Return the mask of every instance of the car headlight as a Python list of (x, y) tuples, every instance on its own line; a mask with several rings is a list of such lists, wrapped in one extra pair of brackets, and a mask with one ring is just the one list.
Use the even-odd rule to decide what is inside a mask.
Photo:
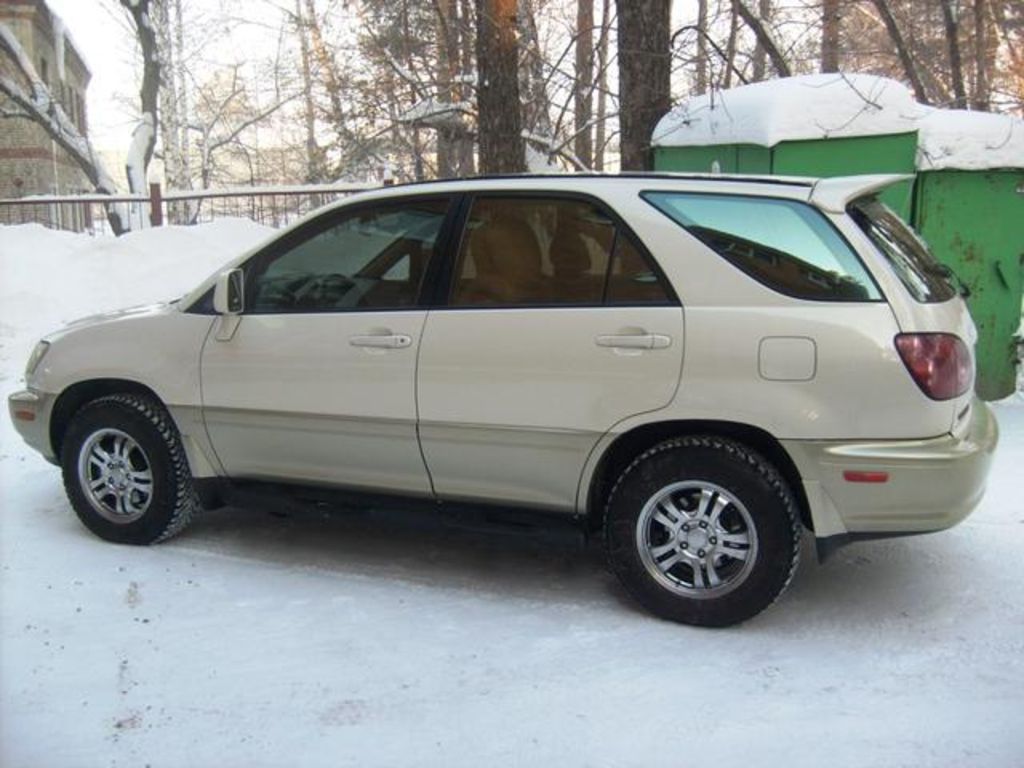
[(30, 356), (26, 367), (25, 374), (27, 376), (33, 375), (36, 369), (44, 358), (50, 347), (50, 343), (46, 341), (39, 341), (33, 350)]

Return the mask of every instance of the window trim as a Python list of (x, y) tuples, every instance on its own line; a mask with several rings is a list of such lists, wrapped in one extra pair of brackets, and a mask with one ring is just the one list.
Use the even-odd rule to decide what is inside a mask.
[[(444, 194), (432, 193), (352, 202), (324, 212), (274, 240), (241, 264), (245, 277), (245, 308), (242, 315), (307, 315), (422, 311), (426, 308), (424, 298), (432, 264), (442, 259), (447, 246), (453, 219), (457, 206), (459, 194)], [(255, 293), (255, 266), (263, 265), (337, 225), (346, 219), (361, 212), (400, 207), (412, 202), (425, 202), (446, 201), (448, 206), (443, 218), (434, 249), (423, 272), (413, 303), (407, 306), (390, 308), (380, 307), (335, 307), (298, 311), (256, 311), (252, 310)]]
[[(646, 245), (618, 212), (604, 200), (591, 194), (564, 190), (524, 189), (489, 189), (463, 193), (452, 239), (443, 258), (443, 268), (438, 270), (430, 304), (430, 310), (463, 311), (471, 312), (493, 310), (548, 309), (574, 310), (583, 309), (611, 309), (627, 307), (682, 307), (681, 301), (671, 282)], [(474, 202), (482, 198), (522, 198), (579, 202), (592, 205), (613, 222), (616, 230), (605, 274), (605, 285), (600, 302), (566, 303), (493, 304), (472, 306), (452, 305), (451, 300), (455, 287), (455, 269), (467, 232), (467, 224)], [(607, 283), (612, 265), (615, 245), (622, 234), (630, 237), (643, 258), (651, 267), (667, 297), (666, 302), (652, 303), (607, 303)], [(424, 279), (425, 283), (434, 277), (428, 272)]]
[[(795, 300), (816, 304), (840, 304), (883, 303), (887, 301), (885, 293), (860, 252), (835, 224), (826, 213), (808, 201), (792, 198), (758, 194), (745, 194), (734, 192), (713, 192), (671, 189), (644, 189), (639, 194), (642, 199), (656, 211), (665, 217), (689, 237), (741, 274), (776, 294)], [(758, 276), (745, 270), (706, 243), (652, 201), (648, 196), (666, 194), (774, 201), (780, 201), (805, 206), (816, 213), (847, 247), (853, 255), (878, 294), (878, 298), (856, 299), (832, 298), (811, 298), (795, 295), (765, 281)]]

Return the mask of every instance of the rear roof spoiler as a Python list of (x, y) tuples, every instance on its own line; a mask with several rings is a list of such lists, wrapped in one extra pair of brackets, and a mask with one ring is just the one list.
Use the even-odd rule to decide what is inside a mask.
[(874, 193), (900, 182), (914, 179), (913, 174), (874, 174), (866, 175), (837, 177), (818, 180), (811, 189), (810, 202), (824, 210), (835, 213), (842, 213), (851, 201)]

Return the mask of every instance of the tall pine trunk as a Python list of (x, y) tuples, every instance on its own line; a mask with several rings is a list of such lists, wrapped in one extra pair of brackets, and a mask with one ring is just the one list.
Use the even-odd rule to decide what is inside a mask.
[(650, 147), (651, 136), (657, 122), (670, 108), (670, 20), (671, 0), (617, 0), (619, 68), (620, 72), (620, 144), (621, 166), (622, 170), (649, 170), (652, 166)]
[(841, 22), (840, 13), (840, 0), (823, 0), (822, 5), (821, 65), (821, 72), (826, 73), (839, 72), (839, 66), (840, 26)]
[(526, 171), (524, 142), (522, 132), (518, 71), (518, 52), (516, 40), (517, 0), (477, 0), (477, 45), (478, 81), (477, 92), (480, 172), (486, 174), (521, 173)]
[(574, 153), (584, 167), (589, 168), (593, 166), (593, 136), (591, 124), (593, 117), (593, 80), (594, 46), (593, 38), (594, 20), (593, 0), (578, 0), (577, 15), (577, 36), (575, 48), (576, 58), (576, 75), (574, 101), (575, 113), (575, 131)]
[(594, 170), (603, 172), (607, 129), (607, 108), (608, 80), (607, 76), (610, 29), (611, 0), (601, 0), (602, 13), (601, 20), (601, 31), (597, 45), (597, 117), (595, 129), (595, 135), (593, 165)]

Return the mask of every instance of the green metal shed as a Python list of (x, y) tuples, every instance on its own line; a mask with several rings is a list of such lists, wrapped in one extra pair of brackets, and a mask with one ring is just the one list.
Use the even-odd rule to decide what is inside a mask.
[(655, 169), (667, 171), (749, 173), (781, 175), (830, 176), (885, 172), (916, 174), (916, 179), (886, 190), (881, 198), (917, 228), (939, 260), (953, 268), (972, 292), (967, 301), (979, 332), (977, 392), (985, 399), (1003, 398), (1015, 391), (1024, 283), (1024, 122), (1004, 115), (933, 109), (917, 104), (907, 88), (894, 80), (866, 75), (813, 75), (764, 82), (697, 97), (676, 108), (660, 122), (653, 135)]

